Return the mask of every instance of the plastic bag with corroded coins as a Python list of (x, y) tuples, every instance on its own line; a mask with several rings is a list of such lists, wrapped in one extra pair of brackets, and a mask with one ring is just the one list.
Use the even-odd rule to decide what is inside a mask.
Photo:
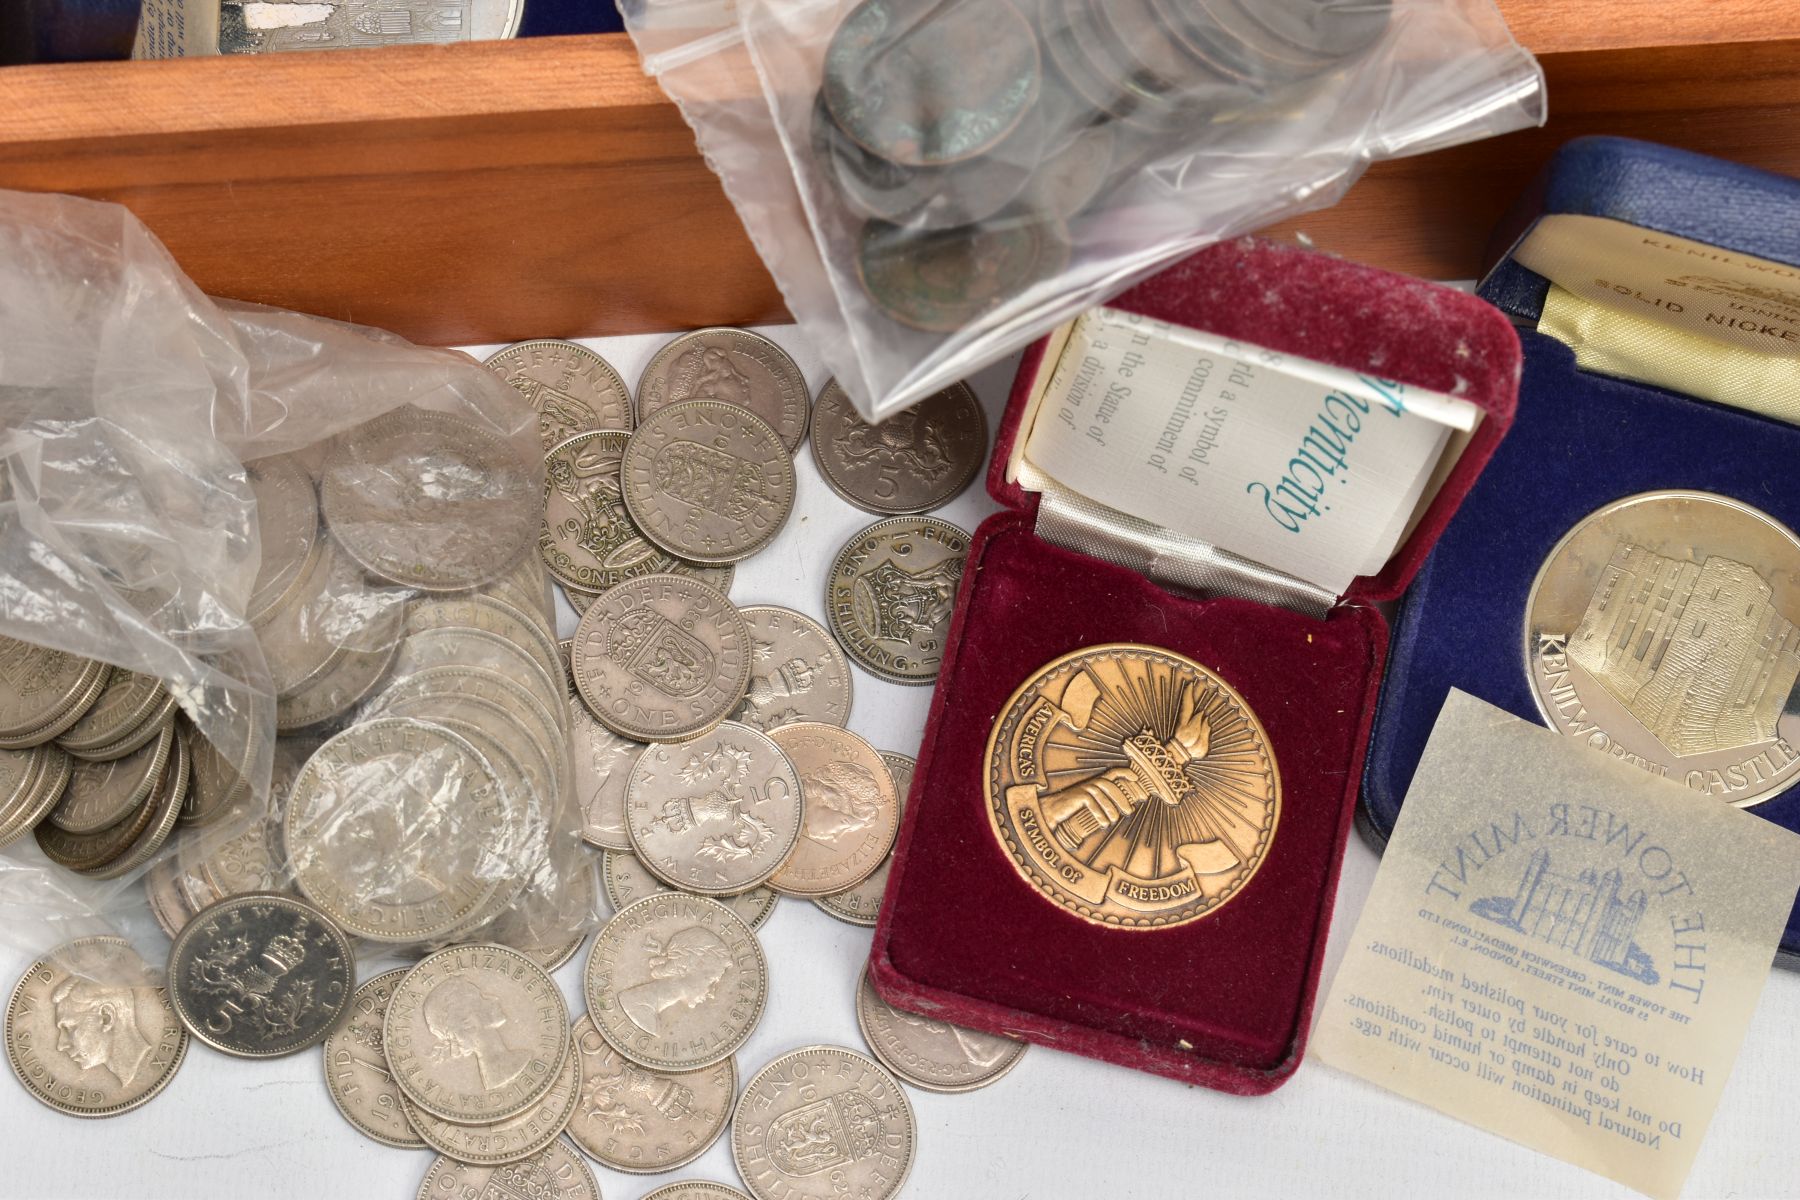
[(987, 365), (1198, 247), (1333, 203), (1370, 163), (1491, 136), (1543, 121), (1542, 74), (1489, 0), (746, 0), (730, 5), (677, 0), (620, 0), (645, 68), (680, 107), (793, 314), (863, 416), (881, 420)]
[(536, 414), (514, 389), (460, 354), (414, 346), (382, 331), (204, 296), (124, 208), (79, 199), (0, 192), (0, 484), (0, 938), (39, 954), (76, 937), (122, 933), (153, 963), (199, 908), (247, 892), (286, 892), (313, 904), (373, 953), (485, 938), (528, 948), (565, 943), (594, 924), (591, 869), (569, 787), (568, 716), (546, 580), (534, 549), (544, 486)]

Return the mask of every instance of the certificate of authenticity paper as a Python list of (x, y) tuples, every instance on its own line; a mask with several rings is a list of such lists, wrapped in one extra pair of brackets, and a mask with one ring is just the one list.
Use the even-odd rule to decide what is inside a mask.
[(1453, 690), (1437, 722), (1317, 1027), (1313, 1045), (1321, 1060), (1444, 1112), (1662, 1199), (1678, 1196), (1730, 1073), (1800, 883), (1800, 837), (1754, 816), (1604, 758), (1563, 737)]
[(1023, 455), (1029, 471), (1114, 510), (1219, 547), (1340, 595), (1358, 575), (1378, 574), (1409, 525), (1454, 433), (1473, 430), (1480, 411), (1470, 402), (1118, 310), (1098, 307), (1079, 318), (1051, 376)]

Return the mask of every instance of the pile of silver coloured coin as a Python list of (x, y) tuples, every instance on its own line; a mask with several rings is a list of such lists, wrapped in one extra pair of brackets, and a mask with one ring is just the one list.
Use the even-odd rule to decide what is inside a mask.
[(236, 798), (228, 766), (177, 709), (175, 698), (156, 679), (68, 653), (8, 638), (0, 638), (0, 748), (0, 847), (32, 834), (49, 860), (77, 874), (100, 879), (117, 878), (137, 869), (163, 849), (178, 825), (198, 825), (214, 819)]
[(422, 949), (493, 937), (553, 958), (592, 920), (592, 874), (571, 837), (558, 849), (559, 803), (568, 804), (567, 714), (549, 590), (529, 543), (540, 518), (534, 464), (488, 425), (407, 405), (362, 423), (311, 453), (256, 460), (246, 467), (257, 502), (264, 557), (248, 609), (276, 692), (275, 743), (269, 803), (252, 811), (248, 789), (221, 802), (232, 818), (184, 837), (174, 858), (157, 863), (144, 879), (151, 912), (172, 938), (209, 905), (250, 893), (280, 893), (306, 901), (346, 934), (367, 943)]
[(820, 90), (811, 115), (811, 151), (817, 175), (852, 219), (862, 220), (855, 261), (864, 290), (877, 309), (904, 326), (934, 332), (951, 332), (1065, 266), (1081, 225), (1114, 186), (1133, 178), (1141, 166), (1183, 148), (1202, 154), (1211, 129), (1240, 130), (1251, 122), (1280, 120), (1298, 104), (1297, 91), (1326, 84), (1379, 40), (1390, 25), (1391, 0), (955, 0), (922, 6), (898, 0), (865, 0), (848, 11), (825, 49)]
[[(136, 962), (90, 973), (116, 992), (130, 981), (139, 1028), (157, 1051), (121, 1095), (91, 1085), (107, 1067), (83, 1049), (51, 1050), (64, 1005), (82, 1002), (84, 942), (64, 948), (26, 973), (7, 1012), (7, 1054), (33, 1096), (75, 1115), (104, 1116), (150, 1099), (179, 1065), (189, 1035), (235, 1056), (273, 1056), (320, 1045), (329, 1095), (353, 1128), (386, 1146), (437, 1151), (418, 1196), (515, 1195), (600, 1198), (586, 1158), (631, 1175), (675, 1173), (726, 1136), (748, 1196), (761, 1200), (897, 1195), (917, 1149), (915, 1119), (901, 1082), (943, 1093), (981, 1088), (1008, 1072), (1025, 1045), (893, 1009), (862, 978), (843, 987), (871, 1054), (825, 1044), (790, 1051), (743, 1078), (735, 1058), (764, 1015), (770, 968), (755, 932), (786, 894), (851, 924), (874, 926), (914, 763), (848, 732), (852, 661), (885, 680), (926, 685), (935, 679), (968, 535), (923, 513), (960, 493), (985, 460), (987, 427), (972, 392), (958, 384), (881, 427), (862, 422), (834, 383), (809, 407), (800, 371), (772, 341), (722, 328), (679, 337), (654, 358), (634, 398), (604, 360), (572, 342), (525, 342), (488, 360), (539, 411), (547, 460), (540, 556), (583, 617), (546, 672), (538, 638), (486, 615), (446, 618), (428, 597), (405, 608), (391, 666), (336, 721), (279, 739), (269, 816), (204, 854), (178, 854), (145, 877), (152, 909), (174, 940), (165, 979)], [(286, 854), (282, 843), (309, 837), (309, 795), (388, 746), (441, 757), (446, 734), (476, 749), (443, 769), (468, 773), (527, 752), (495, 728), (541, 724), (488, 680), (414, 690), (413, 680), (471, 671), (470, 656), (537, 693), (550, 674), (574, 755), (574, 786), (613, 915), (590, 944), (581, 981), (585, 1013), (573, 1018), (550, 973), (579, 953), (583, 936), (528, 951), (465, 934), (496, 897), (457, 898), (455, 841), (408, 869), (430, 864), (431, 903), (385, 894), (368, 911), (333, 909), (330, 887), (283, 871), (355, 850)], [(732, 565), (770, 543), (794, 502), (793, 455), (807, 436), (833, 491), (883, 518), (853, 536), (835, 559), (825, 599), (830, 628), (779, 605), (738, 608), (727, 599)], [(375, 950), (398, 921), (406, 944), (445, 942), (422, 960), (355, 983), (353, 934)], [(736, 1187), (690, 1179), (657, 1187), (645, 1200), (746, 1200)], [(372, 829), (356, 843), (395, 853)], [(338, 868), (356, 880), (374, 869), (360, 861)], [(543, 607), (502, 596), (523, 618)], [(412, 698), (441, 701), (413, 719)]]

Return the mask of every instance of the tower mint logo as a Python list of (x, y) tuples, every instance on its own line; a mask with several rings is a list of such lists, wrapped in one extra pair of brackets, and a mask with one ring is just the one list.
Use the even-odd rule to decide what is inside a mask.
[(1423, 887), (1423, 898), (1434, 910), (1428, 918), (1454, 932), (1498, 965), (1541, 978), (1552, 978), (1569, 993), (1663, 1012), (1700, 1002), (1709, 964), (1709, 933), (1702, 899), (1673, 848), (1647, 827), (1633, 825), (1625, 815), (1597, 806), (1554, 802), (1537, 809), (1518, 808), (1466, 833), (1449, 846)]
[(1641, 887), (1622, 897), (1623, 877), (1617, 867), (1601, 873), (1591, 866), (1575, 874), (1560, 874), (1552, 870), (1549, 851), (1541, 848), (1531, 855), (1513, 897), (1497, 896), (1477, 900), (1469, 907), (1475, 914), (1556, 947), (1572, 951), (1587, 960), (1652, 986), (1660, 979), (1650, 956), (1633, 941), (1646, 909), (1648, 899)]

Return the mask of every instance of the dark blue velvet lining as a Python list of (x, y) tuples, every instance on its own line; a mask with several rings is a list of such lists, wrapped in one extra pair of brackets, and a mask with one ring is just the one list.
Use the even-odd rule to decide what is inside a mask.
[[(1664, 390), (1579, 372), (1570, 348), (1547, 336), (1524, 330), (1525, 368), (1515, 424), (1421, 569), (1395, 617), (1390, 659), (1365, 770), (1362, 800), (1366, 830), (1383, 841), (1391, 830), (1448, 688), (1455, 686), (1528, 719), (1539, 720), (1524, 666), (1522, 617), (1530, 585), (1555, 543), (1584, 516), (1613, 500), (1639, 492), (1675, 488), (1703, 490), (1740, 498), (1793, 528), (1800, 528), (1800, 428)], [(1750, 811), (1800, 832), (1800, 785)], [(1800, 953), (1799, 908), (1782, 940), (1785, 952)]]

